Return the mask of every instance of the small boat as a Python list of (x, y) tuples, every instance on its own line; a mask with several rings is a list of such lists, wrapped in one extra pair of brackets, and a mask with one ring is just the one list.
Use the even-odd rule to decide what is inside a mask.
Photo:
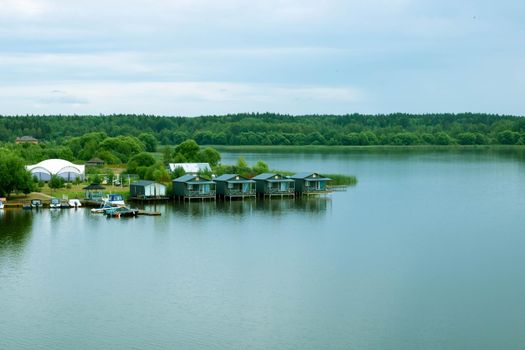
[(95, 208), (91, 209), (91, 213), (96, 214), (104, 214), (106, 210), (113, 209), (117, 208), (116, 207), (111, 205), (107, 202), (104, 202), (99, 208)]
[(52, 198), (50, 201), (50, 206), (49, 204), (50, 209), (59, 209), (61, 208), (61, 204), (60, 200), (56, 198)]
[(114, 207), (116, 208), (107, 209), (105, 213), (108, 218), (113, 217), (117, 218), (124, 217), (134, 217), (138, 215), (139, 210), (137, 209), (132, 209), (125, 207)]
[(32, 199), (31, 201), (30, 208), (33, 209), (37, 209), (37, 210), (42, 207), (42, 201), (39, 199)]
[(69, 206), (73, 208), (77, 208), (82, 206), (82, 205), (79, 199), (70, 199), (68, 202)]
[(109, 194), (107, 199), (106, 200), (107, 203), (113, 206), (124, 206), (126, 205), (123, 197), (121, 194)]
[(3, 209), (4, 208), (4, 204), (3, 201), (0, 201), (0, 209)]

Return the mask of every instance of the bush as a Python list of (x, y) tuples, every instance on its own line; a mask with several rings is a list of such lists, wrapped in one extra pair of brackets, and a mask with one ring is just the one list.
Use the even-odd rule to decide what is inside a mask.
[(64, 186), (65, 181), (64, 180), (62, 177), (56, 175), (52, 175), (50, 180), (48, 184), (49, 188), (54, 189), (63, 188)]

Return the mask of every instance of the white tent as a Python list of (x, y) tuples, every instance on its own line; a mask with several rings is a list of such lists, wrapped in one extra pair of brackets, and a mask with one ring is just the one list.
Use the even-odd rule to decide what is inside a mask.
[(79, 178), (83, 179), (85, 175), (85, 165), (77, 165), (65, 160), (59, 159), (49, 159), (41, 162), (37, 164), (33, 165), (26, 166), (26, 168), (32, 175), (37, 177), (41, 181), (49, 181), (52, 175), (57, 175), (68, 181), (76, 180), (74, 179)]
[(178, 168), (182, 168), (186, 174), (197, 174), (198, 172), (207, 171), (211, 172), (211, 168), (209, 164), (210, 163), (169, 163), (169, 168), (171, 172), (173, 172)]

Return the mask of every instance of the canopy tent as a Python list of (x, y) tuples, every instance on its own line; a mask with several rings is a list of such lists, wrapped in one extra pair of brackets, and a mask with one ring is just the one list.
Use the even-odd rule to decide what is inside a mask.
[(53, 175), (60, 176), (65, 180), (70, 181), (74, 180), (77, 178), (83, 179), (85, 175), (85, 165), (77, 165), (70, 162), (66, 160), (60, 159), (49, 159), (41, 162), (37, 164), (33, 165), (26, 166), (26, 168), (32, 175), (36, 177), (41, 181), (49, 181)]

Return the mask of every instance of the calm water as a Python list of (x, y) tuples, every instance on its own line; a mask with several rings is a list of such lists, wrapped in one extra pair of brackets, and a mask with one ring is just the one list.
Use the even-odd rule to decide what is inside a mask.
[[(355, 153), (343, 154), (245, 154), (249, 163), (265, 158), (273, 168), (357, 174), (360, 183), (349, 191), (311, 200), (274, 200), (270, 202), (196, 203), (174, 206), (156, 206), (163, 216), (116, 220), (92, 215), (86, 210), (25, 212), (13, 210), (0, 211), (0, 349), (448, 349), (525, 349), (525, 161), (517, 155), (482, 152), (444, 153)], [(232, 162), (239, 154), (226, 154), (224, 158)]]

